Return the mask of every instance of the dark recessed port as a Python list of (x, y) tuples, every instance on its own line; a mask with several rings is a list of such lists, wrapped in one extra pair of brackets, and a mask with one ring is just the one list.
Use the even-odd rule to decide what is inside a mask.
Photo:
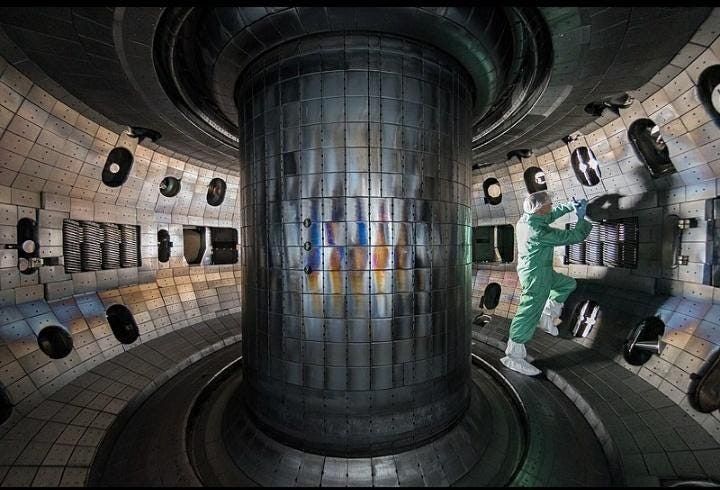
[(499, 303), (501, 292), (501, 287), (498, 283), (492, 282), (486, 286), (480, 301), (481, 308), (491, 310), (496, 308)]
[[(665, 324), (660, 318), (654, 316), (646, 318), (630, 331), (624, 343), (623, 352), (624, 359), (631, 365), (641, 365), (647, 362), (654, 353), (659, 353), (660, 347), (660, 340), (664, 332)], [(656, 344), (658, 349), (653, 349)]]
[(183, 248), (184, 256), (188, 264), (200, 264), (204, 255), (206, 247), (205, 228), (203, 227), (191, 226), (185, 226), (183, 230)]
[(126, 306), (119, 304), (114, 304), (107, 308), (106, 313), (107, 319), (113, 333), (117, 340), (124, 344), (131, 344), (136, 341), (139, 336), (139, 330), (136, 322), (131, 312)]
[(644, 164), (653, 178), (675, 173), (676, 170), (669, 156), (669, 151), (657, 125), (652, 120), (643, 118), (633, 122), (628, 129), (628, 136), (633, 147), (638, 157)]
[(591, 149), (584, 147), (578, 147), (571, 153), (571, 164), (577, 180), (584, 186), (595, 186), (600, 182), (601, 176), (601, 172), (599, 163)]
[(512, 225), (498, 225), (496, 226), (481, 226), (473, 227), (473, 262), (482, 263), (492, 262), (503, 263), (511, 263), (514, 259), (514, 233)]
[(127, 148), (121, 147), (117, 147), (110, 151), (102, 172), (102, 180), (104, 184), (110, 187), (119, 187), (125, 183), (129, 175), (133, 162), (133, 155)]
[(599, 305), (595, 302), (591, 300), (586, 300), (575, 307), (572, 324), (573, 326), (572, 332), (575, 337), (587, 337), (593, 329), (599, 318), (600, 310)]
[(210, 228), (211, 244), (212, 248), (211, 259), (211, 264), (233, 264), (238, 262), (238, 252), (237, 248), (238, 238), (238, 233), (236, 228)]
[(50, 325), (42, 329), (38, 335), (37, 339), (40, 349), (48, 356), (53, 359), (60, 359), (65, 357), (73, 350), (73, 342), (72, 337), (66, 329), (56, 325)]
[(12, 414), (13, 409), (13, 405), (10, 400), (6, 392), (4, 387), (0, 384), (0, 426), (10, 418)]
[(160, 191), (163, 196), (168, 197), (173, 197), (178, 194), (181, 189), (181, 181), (174, 177), (170, 176), (166, 176), (160, 183)]
[(33, 274), (37, 269), (37, 263), (39, 260), (39, 254), (38, 231), (35, 220), (28, 218), (21, 218), (17, 224), (17, 239), (18, 261), (18, 267), (21, 273), (26, 274)]
[(541, 191), (547, 190), (547, 187), (545, 175), (542, 169), (538, 167), (533, 166), (525, 170), (524, 175), (524, 180), (528, 193), (530, 194)]
[(716, 125), (720, 126), (720, 65), (712, 65), (704, 70), (700, 75), (698, 79), (697, 89), (699, 98), (704, 108), (711, 116)]
[(174, 245), (170, 241), (170, 236), (168, 230), (160, 229), (158, 232), (158, 261), (162, 263), (168, 262), (170, 257), (172, 245)]
[(488, 178), (483, 182), (484, 202), (493, 205), (501, 204), (500, 203), (502, 200), (502, 192), (501, 187), (499, 181), (495, 178)]
[(224, 180), (220, 178), (213, 178), (210, 182), (207, 193), (207, 203), (212, 206), (219, 206), (224, 200), (226, 192), (226, 184)]

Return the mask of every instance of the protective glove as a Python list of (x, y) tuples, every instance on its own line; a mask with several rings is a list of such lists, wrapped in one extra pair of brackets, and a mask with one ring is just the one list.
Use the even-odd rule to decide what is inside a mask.
[(584, 219), (586, 215), (587, 205), (587, 201), (586, 199), (582, 199), (579, 201), (574, 202), (575, 207), (578, 220), (580, 220)]

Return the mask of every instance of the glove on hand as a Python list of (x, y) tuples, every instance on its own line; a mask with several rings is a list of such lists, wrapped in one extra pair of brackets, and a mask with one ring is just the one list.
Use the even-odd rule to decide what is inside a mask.
[(575, 201), (574, 203), (578, 220), (584, 219), (586, 215), (587, 206), (587, 202), (588, 203), (586, 199), (582, 199), (578, 201)]

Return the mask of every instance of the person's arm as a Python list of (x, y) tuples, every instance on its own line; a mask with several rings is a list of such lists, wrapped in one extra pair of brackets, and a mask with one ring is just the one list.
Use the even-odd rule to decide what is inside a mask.
[(572, 202), (568, 202), (562, 204), (554, 205), (549, 215), (549, 222), (553, 222), (562, 216), (571, 212), (575, 211), (575, 206)]
[(575, 229), (562, 230), (548, 226), (538, 234), (537, 239), (542, 244), (555, 246), (570, 245), (582, 242), (589, 234), (592, 228), (592, 224), (584, 219), (580, 219), (576, 224)]

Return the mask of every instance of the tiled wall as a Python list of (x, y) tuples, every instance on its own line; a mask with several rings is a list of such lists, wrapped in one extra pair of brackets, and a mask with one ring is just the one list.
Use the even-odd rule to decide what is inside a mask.
[[(20, 412), (28, 412), (40, 399), (99, 363), (152, 338), (184, 326), (240, 310), (239, 265), (211, 266), (209, 242), (202, 265), (188, 266), (183, 255), (183, 224), (239, 228), (239, 173), (224, 171), (166, 150), (145, 140), (142, 144), (125, 134), (116, 134), (65, 106), (0, 58), (0, 383)], [(140, 225), (141, 233), (142, 267), (66, 274), (62, 265), (46, 266), (27, 276), (17, 269), (17, 250), (5, 249), (5, 244), (16, 243), (16, 222), (24, 216), (38, 220), (41, 257), (62, 257), (62, 223), (65, 218)], [(116, 302), (129, 306), (142, 334), (134, 345), (121, 345), (114, 337), (105, 318), (105, 309)], [(36, 335), (47, 324), (62, 324), (72, 333), (74, 348), (69, 356), (55, 361), (39, 350)], [(122, 187), (112, 188), (102, 184), (101, 173), (109, 152), (116, 146), (127, 147), (135, 156), (130, 176)], [(226, 200), (218, 207), (206, 205), (207, 184), (216, 176), (227, 180)], [(173, 246), (169, 263), (157, 262), (157, 230), (168, 229)], [(182, 188), (178, 195), (170, 199), (159, 194), (159, 182), (167, 175), (181, 178)], [(230, 169), (237, 162), (227, 162)]]
[[(703, 266), (712, 262), (712, 248), (705, 245), (713, 237), (707, 226), (706, 201), (720, 194), (720, 129), (699, 101), (696, 86), (699, 75), (705, 68), (720, 63), (720, 16), (717, 8), (687, 46), (647, 85), (631, 93), (637, 100), (618, 117), (609, 111), (593, 123), (579, 130), (569, 148), (561, 141), (539, 150), (530, 159), (508, 161), (481, 168), (473, 176), (474, 225), (517, 223), (526, 191), (522, 172), (532, 165), (544, 169), (549, 191), (553, 191), (556, 202), (564, 202), (573, 196), (590, 200), (589, 216), (594, 219), (638, 216), (640, 225), (640, 257), (637, 269), (612, 269), (600, 266), (563, 264), (564, 247), (556, 248), (554, 260), (555, 270), (579, 279), (579, 286), (563, 316), (572, 314), (572, 303), (589, 297), (600, 304), (603, 316), (591, 338), (575, 340), (609, 355), (619, 363), (655, 385), (720, 438), (720, 417), (717, 410), (711, 415), (697, 413), (688, 403), (687, 394), (692, 388), (691, 376), (709, 363), (720, 350), (720, 289), (702, 283)], [(659, 127), (678, 173), (654, 179), (638, 158), (628, 139), (627, 128), (639, 118), (651, 118)], [(670, 344), (662, 353), (640, 368), (626, 364), (622, 356), (623, 339), (642, 317), (657, 314), (666, 322), (665, 340)], [(514, 263), (509, 265), (475, 265), (473, 304), (476, 308), (488, 282), (498, 282), (502, 288), (500, 303), (494, 311), (495, 316), (513, 317), (521, 294)], [(663, 228), (669, 215), (699, 219), (700, 227), (686, 231), (682, 239), (682, 255), (689, 255), (689, 265), (672, 268), (663, 267), (662, 245), (672, 238)], [(602, 181), (594, 187), (583, 187), (576, 178), (570, 163), (570, 151), (579, 146), (589, 146), (601, 163)], [(492, 206), (483, 202), (482, 183), (488, 177), (496, 177), (502, 185), (503, 199), (500, 205)], [(556, 221), (557, 228), (576, 220), (574, 213)]]

